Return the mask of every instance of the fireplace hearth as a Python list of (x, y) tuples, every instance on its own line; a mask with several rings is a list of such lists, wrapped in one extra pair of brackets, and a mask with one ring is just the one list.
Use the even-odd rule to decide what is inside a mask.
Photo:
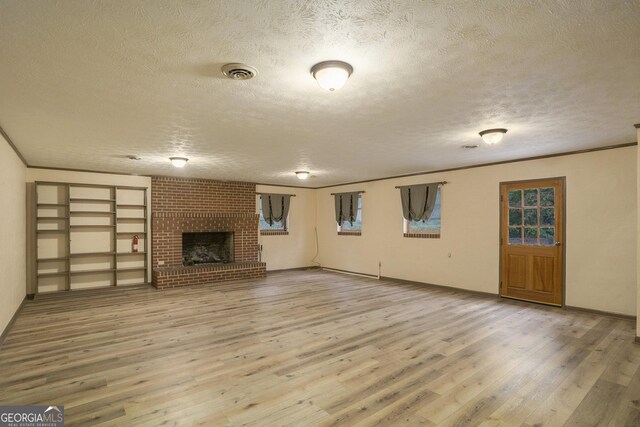
[(182, 262), (183, 266), (190, 266), (206, 264), (229, 263), (234, 262), (233, 238), (234, 232), (200, 232), (196, 233), (182, 233)]

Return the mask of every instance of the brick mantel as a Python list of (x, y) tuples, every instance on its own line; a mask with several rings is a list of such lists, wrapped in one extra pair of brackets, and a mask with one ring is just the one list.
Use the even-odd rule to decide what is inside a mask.
[[(266, 264), (258, 262), (258, 216), (255, 212), (255, 184), (247, 183), (164, 177), (152, 177), (152, 201), (153, 285), (159, 288), (191, 285), (225, 280), (261, 277), (266, 274)], [(223, 232), (234, 233), (234, 263), (186, 267), (182, 266), (182, 234), (194, 232)]]

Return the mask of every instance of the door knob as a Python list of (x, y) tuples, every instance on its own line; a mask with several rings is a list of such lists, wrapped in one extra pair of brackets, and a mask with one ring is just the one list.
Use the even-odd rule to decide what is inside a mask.
[(556, 242), (555, 241), (554, 246), (561, 246), (561, 242)]

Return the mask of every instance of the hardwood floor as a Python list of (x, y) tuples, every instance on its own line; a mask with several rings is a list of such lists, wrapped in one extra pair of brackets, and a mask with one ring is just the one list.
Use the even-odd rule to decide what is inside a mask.
[(375, 280), (312, 270), (271, 274), (265, 279), (158, 291), (151, 288), (123, 288), (42, 295), (26, 304), (0, 350), (0, 405), (64, 404), (67, 425), (282, 425), (416, 425), (551, 426), (640, 425), (640, 346), (632, 343), (635, 335), (633, 321), (385, 280)]

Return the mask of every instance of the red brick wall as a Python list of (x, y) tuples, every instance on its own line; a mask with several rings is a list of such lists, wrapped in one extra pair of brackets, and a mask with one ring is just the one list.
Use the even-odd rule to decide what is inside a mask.
[(153, 272), (153, 282), (155, 287), (160, 288), (167, 288), (214, 283), (216, 282), (257, 278), (266, 276), (266, 263), (254, 263), (214, 264), (208, 266), (175, 268), (176, 269), (155, 269)]
[[(247, 183), (163, 177), (152, 177), (152, 246), (153, 284), (157, 287), (171, 287), (264, 276), (266, 269), (264, 263), (258, 263), (258, 216), (255, 212), (256, 208), (255, 184)], [(193, 232), (220, 232), (234, 232), (234, 264), (182, 267), (182, 233)]]
[(229, 182), (198, 179), (191, 179), (167, 177), (152, 177), (152, 209), (156, 212), (180, 212), (189, 213), (202, 212), (211, 213), (256, 214), (256, 184), (241, 182)]

